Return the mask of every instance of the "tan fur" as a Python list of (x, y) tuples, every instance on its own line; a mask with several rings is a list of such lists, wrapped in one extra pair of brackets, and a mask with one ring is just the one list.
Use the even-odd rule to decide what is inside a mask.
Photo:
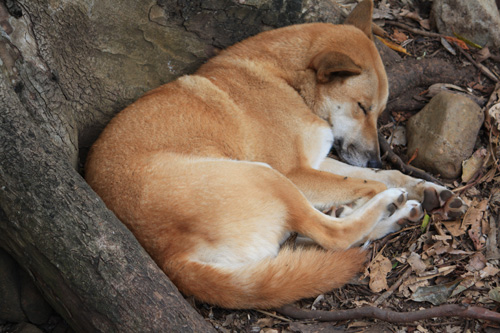
[[(365, 256), (362, 250), (346, 248), (397, 230), (400, 218), (420, 218), (420, 207), (417, 202), (406, 201), (405, 191), (387, 187), (394, 183), (401, 187), (411, 181), (400, 174), (388, 176), (380, 182), (370, 174), (357, 173), (359, 178), (343, 176), (350, 171), (325, 158), (333, 143), (342, 158), (354, 165), (365, 166), (379, 161), (376, 122), (385, 105), (388, 94), (387, 80), (381, 60), (371, 39), (371, 1), (366, 0), (348, 20), (351, 25), (309, 24), (288, 27), (260, 34), (225, 50), (202, 66), (195, 75), (187, 76), (151, 91), (117, 115), (109, 124), (91, 149), (86, 166), (86, 179), (107, 205), (127, 225), (144, 247), (183, 293), (213, 304), (233, 308), (276, 307), (307, 296), (311, 297), (344, 284), (360, 268)], [(280, 245), (293, 230), (311, 238), (323, 248), (280, 249)], [(324, 215), (314, 208), (337, 206), (354, 202), (355, 211), (339, 218)], [(407, 190), (412, 197), (421, 195), (416, 181)]]

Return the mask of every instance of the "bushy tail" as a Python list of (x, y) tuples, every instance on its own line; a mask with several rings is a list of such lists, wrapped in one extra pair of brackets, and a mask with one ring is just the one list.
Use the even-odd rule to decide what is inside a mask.
[(294, 250), (287, 248), (283, 248), (277, 257), (266, 259), (262, 261), (229, 270), (195, 262), (183, 262), (171, 263), (165, 268), (170, 278), (185, 295), (193, 295), (198, 299), (205, 302), (227, 308), (241, 309), (248, 308), (274, 308), (291, 303), (302, 298), (313, 297), (343, 285), (355, 274), (359, 272), (366, 257), (365, 253), (360, 249), (353, 249), (337, 252), (327, 251), (315, 248), (306, 248)]

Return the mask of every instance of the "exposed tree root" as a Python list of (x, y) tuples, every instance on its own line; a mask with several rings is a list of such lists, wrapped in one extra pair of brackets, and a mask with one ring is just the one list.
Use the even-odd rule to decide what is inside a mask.
[(299, 309), (289, 305), (284, 306), (275, 310), (283, 315), (296, 319), (305, 320), (330, 321), (335, 321), (361, 319), (377, 319), (393, 323), (406, 323), (433, 318), (442, 317), (454, 317), (485, 320), (500, 323), (500, 313), (476, 306), (471, 306), (456, 304), (447, 304), (427, 309), (408, 312), (396, 312), (371, 306), (346, 310), (330, 311), (324, 311), (318, 310), (312, 311)]
[(389, 144), (383, 135), (379, 133), (378, 137), (382, 155), (393, 165), (399, 169), (399, 170), (405, 174), (419, 178), (442, 185), (442, 182), (430, 175), (424, 171), (415, 167), (404, 163), (398, 155), (393, 152)]

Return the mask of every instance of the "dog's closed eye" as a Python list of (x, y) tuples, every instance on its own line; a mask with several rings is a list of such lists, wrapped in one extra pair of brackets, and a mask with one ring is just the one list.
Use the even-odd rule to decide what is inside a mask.
[(371, 109), (370, 107), (366, 107), (362, 104), (359, 101), (358, 103), (358, 107), (363, 111), (365, 115), (367, 115), (369, 110)]

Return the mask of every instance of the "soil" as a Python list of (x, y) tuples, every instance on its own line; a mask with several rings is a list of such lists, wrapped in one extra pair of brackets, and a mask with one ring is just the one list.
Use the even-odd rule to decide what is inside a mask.
[[(365, 273), (348, 285), (313, 299), (302, 300), (293, 305), (301, 309), (336, 311), (374, 305), (381, 309), (403, 312), (425, 309), (431, 309), (439, 304), (460, 304), (480, 307), (498, 312), (500, 307), (498, 296), (500, 281), (499, 277), (500, 257), (495, 239), (500, 239), (499, 229), (500, 211), (499, 159), (497, 148), (500, 136), (493, 119), (491, 124), (487, 121), (478, 135), (476, 149), (484, 149), (492, 155), (491, 161), (478, 169), (470, 181), (444, 180), (433, 174), (469, 204), (469, 211), (462, 217), (454, 221), (441, 221), (438, 214), (429, 213), (429, 223), (425, 226), (421, 223), (410, 225), (401, 231), (374, 242), (370, 246), (371, 255)], [(397, 15), (394, 20), (378, 21), (387, 34), (387, 39), (405, 48), (408, 54), (399, 52), (398, 61), (391, 61), (390, 57), (383, 55), (392, 88), (388, 109), (379, 124), (384, 136), (389, 137), (397, 126), (404, 126), (408, 118), (420, 110), (429, 100), (427, 90), (432, 83), (453, 83), (462, 89), (487, 112), (487, 101), (495, 90), (495, 82), (484, 75), (464, 54), (470, 54), (473, 60), (480, 59), (480, 50), (451, 43), (456, 55), (447, 50), (440, 38), (413, 32), (390, 23), (396, 22), (420, 31), (433, 32), (425, 29), (430, 13), (431, 1), (407, 1), (393, 0), (387, 2)], [(231, 311), (191, 301), (199, 312), (221, 332), (448, 332), (500, 332), (500, 324), (492, 322), (455, 317), (437, 318), (402, 324), (366, 319), (322, 323), (312, 320), (297, 320), (284, 316), (278, 311)], [(493, 56), (480, 63), (500, 78), (500, 66), (498, 50), (489, 50)], [(379, 291), (374, 289), (369, 280), (385, 279), (387, 287)], [(405, 160), (406, 151), (405, 146), (392, 145), (393, 151)], [(379, 274), (378, 266), (390, 262), (390, 273)], [(431, 64), (424, 73), (421, 68), (423, 63)], [(401, 17), (403, 9), (412, 14)], [(394, 291), (389, 295), (383, 293), (388, 289)], [(386, 168), (394, 168), (386, 161)]]

